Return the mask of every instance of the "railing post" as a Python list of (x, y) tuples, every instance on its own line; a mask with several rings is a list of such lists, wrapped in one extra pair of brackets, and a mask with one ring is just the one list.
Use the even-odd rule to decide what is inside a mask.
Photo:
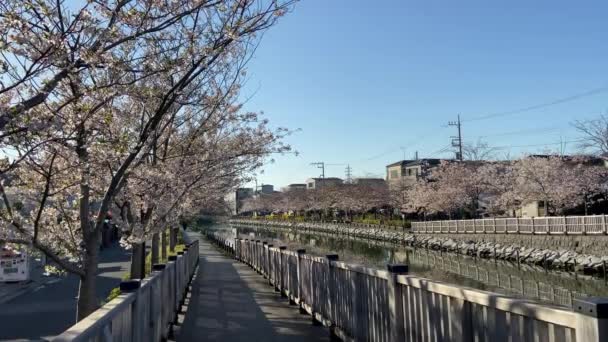
[[(143, 329), (143, 325), (146, 321), (142, 321), (144, 314), (140, 312), (143, 307), (141, 303), (142, 298), (137, 294), (131, 308), (131, 317), (129, 317), (130, 321), (122, 325), (122, 329), (131, 329), (127, 335), (127, 331), (121, 331), (120, 336), (128, 340), (137, 342), (142, 341)], [(128, 293), (137, 292), (141, 285), (141, 280), (127, 280), (120, 283), (120, 289), (121, 293)]]
[(267, 254), (268, 243), (267, 241), (263, 241), (263, 243), (261, 253), (261, 259), (262, 263), (261, 267), (262, 271), (262, 276), (263, 274), (264, 278), (267, 278), (267, 262), (266, 258)]
[(602, 215), (602, 232), (604, 235), (608, 234), (606, 222), (606, 215), (604, 215), (606, 214)]
[(246, 239), (244, 241), (244, 250), (245, 250), (243, 254), (243, 262), (248, 265), (249, 263), (248, 257), (249, 251), (249, 241), (250, 240)]
[(176, 315), (175, 319), (177, 320), (177, 314), (180, 310), (183, 303), (184, 295), (186, 287), (185, 270), (186, 272), (185, 265), (186, 263), (183, 250), (178, 253), (178, 259), (175, 264), (178, 265), (178, 275), (177, 302), (178, 304), (176, 310)]
[[(335, 296), (336, 290), (335, 285), (335, 268), (332, 261), (338, 261), (340, 257), (336, 254), (328, 254), (326, 256), (327, 294), (326, 302), (327, 306), (327, 312), (328, 316), (327, 319), (331, 322), (330, 331), (330, 338), (334, 338), (334, 341), (337, 336), (336, 331), (336, 315), (334, 310), (338, 309), (336, 307)], [(314, 312), (313, 314), (313, 321), (314, 319)]]
[(578, 313), (576, 327), (576, 341), (604, 341), (608, 340), (608, 299), (597, 297), (591, 297), (587, 298), (574, 300), (574, 311)]
[(260, 246), (261, 240), (257, 240), (255, 241), (254, 250), (254, 268), (258, 273), (262, 273), (260, 271), (259, 259), (260, 253)]
[(273, 268), (273, 261), (271, 255), (272, 251), (270, 250), (275, 246), (272, 244), (268, 244), (267, 246), (267, 250), (268, 270), (268, 279), (269, 285), (273, 285), (273, 278), (272, 276), (274, 271)]
[[(165, 277), (161, 275), (150, 289), (150, 311), (151, 313), (149, 319), (151, 340), (156, 341), (161, 340), (163, 333), (163, 312), (164, 302), (163, 293), (166, 292), (166, 285), (164, 281)], [(152, 266), (152, 272), (162, 272), (166, 269), (166, 264), (156, 264)]]
[(280, 246), (279, 249), (279, 255), (278, 253), (279, 259), (279, 276), (280, 278), (278, 282), (278, 289), (281, 295), (281, 297), (286, 297), (285, 290), (285, 274), (286, 270), (284, 260), (284, 255), (283, 251), (284, 251), (288, 248), (285, 246)]
[(387, 285), (388, 293), (389, 326), (390, 330), (390, 341), (405, 341), (405, 334), (403, 304), (403, 295), (397, 280), (397, 276), (408, 273), (408, 265), (400, 264), (388, 264), (387, 269), (389, 272), (389, 276)]
[(581, 225), (583, 226), (582, 229), (582, 234), (585, 235), (587, 234), (587, 217), (583, 216), (582, 219), (583, 224)]
[(240, 261), (240, 238), (236, 237), (238, 238), (235, 238), (235, 259)]
[(305, 308), (304, 310), (303, 303), (306, 301), (303, 297), (302, 268), (302, 256), (306, 253), (306, 249), (298, 249), (297, 252), (297, 277), (298, 291), (299, 307), (300, 313), (305, 313)]

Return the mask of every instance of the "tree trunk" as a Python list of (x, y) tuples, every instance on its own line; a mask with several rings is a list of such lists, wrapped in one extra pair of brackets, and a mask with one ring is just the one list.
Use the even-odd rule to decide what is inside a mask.
[(86, 245), (87, 250), (84, 262), (84, 275), (80, 277), (79, 291), (77, 305), (77, 321), (81, 320), (93, 312), (98, 308), (96, 289), (96, 277), (98, 265), (99, 241), (100, 235), (98, 230), (97, 232), (90, 235)]
[(130, 275), (130, 279), (141, 279), (145, 278), (145, 242), (133, 244), (132, 251), (132, 257)]
[(159, 250), (160, 240), (159, 235), (158, 233), (154, 233), (152, 237), (151, 254), (151, 263), (152, 265), (160, 263), (159, 262)]
[[(96, 228), (92, 221), (90, 210), (90, 191), (89, 182), (90, 176), (89, 169), (85, 166), (81, 172), (80, 187), (79, 216), (81, 229), (85, 252), (83, 263), (84, 273), (80, 278), (79, 291), (77, 305), (77, 315), (76, 319), (79, 321), (90, 314), (97, 309), (96, 278), (98, 263), (98, 257), (101, 240), (101, 230)], [(78, 153), (80, 161), (86, 165), (88, 161), (88, 154), (86, 149), (82, 148), (83, 142), (79, 141)]]
[(169, 229), (170, 234), (169, 245), (170, 252), (174, 252), (175, 251), (175, 247), (177, 243), (177, 231), (173, 227)]
[(167, 258), (167, 238), (166, 229), (164, 229), (161, 234), (161, 258), (162, 262), (166, 262)]

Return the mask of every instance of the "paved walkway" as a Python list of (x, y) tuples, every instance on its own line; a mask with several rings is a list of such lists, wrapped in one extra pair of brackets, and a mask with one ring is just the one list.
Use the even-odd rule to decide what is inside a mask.
[(192, 287), (192, 293), (184, 321), (179, 330), (177, 342), (204, 341), (287, 341), (291, 342), (312, 341), (329, 341), (329, 333), (327, 329), (319, 326), (312, 326), (311, 316), (299, 314), (297, 307), (289, 305), (287, 299), (280, 297), (263, 277), (247, 266), (223, 254), (204, 239), (200, 238), (200, 265), (196, 280)]

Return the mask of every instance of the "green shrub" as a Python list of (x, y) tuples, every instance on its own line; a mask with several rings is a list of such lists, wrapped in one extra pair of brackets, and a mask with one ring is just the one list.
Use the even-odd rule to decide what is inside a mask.
[(120, 288), (116, 287), (118, 288), (113, 288), (110, 292), (105, 301), (105, 303), (107, 303), (111, 301), (121, 295), (121, 291)]

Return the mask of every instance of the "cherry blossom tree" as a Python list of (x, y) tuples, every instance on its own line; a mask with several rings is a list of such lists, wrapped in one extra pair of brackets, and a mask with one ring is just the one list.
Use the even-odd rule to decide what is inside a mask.
[[(96, 310), (95, 289), (100, 233), (107, 213), (117, 201), (131, 232), (132, 244), (157, 233), (160, 226), (174, 223), (178, 217), (192, 210), (198, 200), (214, 198), (209, 194), (234, 184), (234, 179), (259, 166), (261, 158), (279, 149), (275, 135), (264, 125), (251, 125), (257, 116), (252, 113), (241, 114), (238, 106), (229, 110), (238, 91), (243, 69), (259, 39), (259, 33), (272, 26), (289, 8), (293, 1), (207, 1), (184, 0), (165, 2), (147, 0), (89, 1), (76, 8), (61, 1), (26, 1), (8, 0), (0, 4), (0, 50), (4, 59), (0, 74), (0, 129), (1, 147), (13, 151), (17, 156), (11, 168), (14, 178), (13, 191), (2, 191), (5, 208), (2, 217), (4, 225), (0, 240), (32, 244), (66, 270), (80, 277), (78, 320)], [(15, 211), (13, 193), (23, 198), (35, 208), (27, 212)], [(236, 154), (228, 154), (221, 146), (241, 147)], [(201, 136), (206, 144), (193, 138)]]
[(575, 160), (577, 163), (572, 170), (572, 185), (583, 203), (585, 215), (587, 215), (589, 206), (597, 197), (606, 193), (606, 183), (608, 180), (608, 170), (604, 165), (590, 164), (590, 158), (586, 158), (582, 157)]
[(563, 158), (559, 156), (536, 157), (532, 156), (517, 161), (513, 167), (513, 171), (515, 175), (515, 197), (520, 198), (523, 203), (531, 201), (543, 201), (545, 208), (545, 215), (561, 213), (565, 210), (576, 206), (581, 203), (582, 198), (579, 194), (579, 190), (575, 185), (575, 179), (574, 166)]
[(482, 164), (469, 162), (445, 161), (432, 170), (430, 176), (425, 178), (420, 178), (408, 193), (407, 197), (410, 202), (408, 211), (412, 212), (433, 213), (445, 213), (451, 215), (462, 210), (467, 210), (473, 215), (477, 215), (479, 207), (479, 201), (485, 190), (485, 185), (481, 180), (479, 170)]

